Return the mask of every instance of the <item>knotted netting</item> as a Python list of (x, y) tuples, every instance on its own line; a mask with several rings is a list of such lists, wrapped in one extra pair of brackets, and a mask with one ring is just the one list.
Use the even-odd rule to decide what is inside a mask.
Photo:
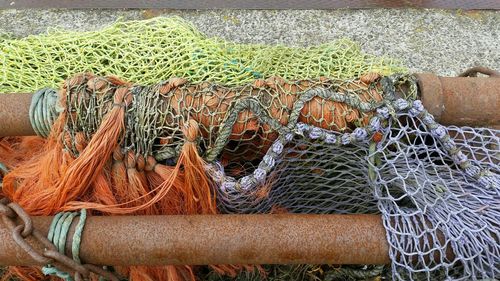
[[(59, 110), (59, 123), (49, 137), (60, 143), (67, 158), (62, 180), (47, 177), (56, 184), (52, 191), (12, 172), (17, 184), (15, 191), (8, 173), (4, 190), (29, 210), (43, 214), (52, 212), (54, 207), (33, 205), (33, 198), (25, 198), (27, 192), (49, 192), (62, 200), (56, 209), (89, 208), (105, 213), (140, 212), (151, 207), (161, 213), (174, 208), (176, 213), (205, 212), (211, 208), (209, 200), (206, 207), (200, 198), (183, 208), (189, 195), (180, 195), (181, 202), (174, 202), (177, 195), (169, 193), (178, 180), (182, 181), (178, 192), (187, 192), (188, 164), (197, 163), (185, 153), (189, 144), (203, 160), (201, 165), (211, 183), (209, 190), (216, 200), (218, 213), (378, 213), (382, 215), (390, 247), (392, 278), (400, 280), (432, 279), (446, 277), (465, 280), (497, 277), (499, 269), (498, 219), (499, 215), (498, 200), (500, 193), (498, 158), (499, 133), (495, 130), (439, 126), (417, 98), (417, 88), (413, 77), (405, 75), (386, 76), (370, 75), (351, 80), (320, 79), (290, 82), (274, 77), (241, 87), (225, 87), (209, 83), (193, 84), (184, 79), (175, 78), (150, 86), (133, 85), (114, 78), (82, 74), (69, 79), (60, 92), (60, 100), (52, 99), (51, 114), (40, 115), (43, 110), (32, 109), (33, 120), (49, 118)], [(110, 151), (100, 166), (71, 171), (71, 166), (85, 157), (92, 142), (100, 146), (98, 150)], [(81, 191), (70, 182), (74, 195), (60, 195), (65, 188), (66, 174), (86, 172), (101, 173), (102, 181), (116, 184), (107, 186), (94, 176), (84, 180)], [(121, 163), (126, 167), (127, 189), (138, 194), (131, 197), (122, 190), (112, 190), (119, 186), (119, 174), (114, 168)], [(113, 130), (110, 118), (113, 113), (124, 125), (112, 134), (96, 136)], [(37, 96), (52, 96), (56, 92), (44, 88)], [(149, 173), (160, 175), (168, 185), (155, 183), (157, 179)], [(203, 191), (193, 187), (194, 197), (203, 196)], [(166, 176), (159, 169), (159, 165), (167, 168)], [(102, 194), (113, 197), (105, 201)], [(174, 175), (170, 182), (165, 177)]]
[(131, 21), (121, 21), (99, 30), (83, 32), (64, 30), (49, 30), (47, 34), (33, 35), (18, 39), (0, 35), (0, 93), (19, 92), (32, 92), (44, 87), (59, 87), (64, 80), (77, 73), (90, 72), (100, 75), (114, 75), (142, 85), (154, 84), (171, 77), (180, 77), (189, 79), (194, 84), (208, 81), (228, 86), (242, 86), (260, 78), (266, 78), (276, 75), (290, 80), (317, 78), (321, 76), (349, 79), (373, 71), (383, 74), (389, 74), (406, 70), (400, 63), (393, 59), (364, 54), (358, 44), (346, 38), (311, 47), (293, 47), (278, 45), (240, 44), (213, 37), (208, 37), (199, 31), (190, 23), (178, 17), (157, 17), (149, 20)]
[(500, 193), (499, 160), (499, 131), (485, 128), (460, 128), (452, 126), (447, 128), (436, 123), (418, 100), (397, 99), (393, 102), (377, 108), (377, 115), (371, 118), (367, 127), (360, 126), (351, 133), (335, 132), (300, 122), (292, 134), (275, 141), (261, 163), (250, 174), (238, 180), (239, 190), (232, 179), (223, 181), (218, 198), (222, 209), (228, 212), (241, 213), (282, 212), (311, 213), (382, 213), (389, 243), (392, 262), (392, 278), (399, 280), (441, 279), (450, 278), (464, 280), (494, 278), (498, 276), (500, 261), (499, 228), (499, 197)]
[[(168, 57), (161, 57), (162, 63), (133, 68), (130, 73), (113, 63), (104, 63), (102, 72), (114, 72), (136, 83), (124, 81), (115, 77), (79, 73), (65, 81), (59, 90), (49, 88), (37, 91), (29, 115), (37, 133), (48, 138), (43, 151), (5, 175), (2, 192), (34, 215), (51, 215), (64, 210), (88, 208), (91, 214), (328, 213), (381, 214), (389, 241), (391, 264), (387, 271), (378, 266), (343, 268), (323, 277), (338, 280), (386, 275), (395, 280), (476, 280), (500, 276), (500, 216), (499, 130), (438, 125), (419, 100), (414, 76), (363, 74), (377, 69), (369, 59), (353, 67), (342, 67), (344, 57), (324, 46), (330, 62), (310, 56), (310, 61), (295, 68), (283, 61), (293, 61), (304, 51), (298, 49), (286, 49), (276, 49), (270, 57), (283, 64), (278, 70), (267, 63), (257, 76), (247, 69), (258, 69), (252, 62), (260, 54), (271, 51), (257, 46), (230, 45), (251, 52), (234, 72), (226, 68), (234, 58), (225, 44), (216, 44), (204, 37), (203, 42), (183, 44), (187, 31), (176, 34), (175, 24), (159, 31), (169, 30), (165, 41), (179, 43), (177, 51), (187, 54), (174, 63), (185, 63), (180, 73)], [(195, 270), (192, 267), (118, 268), (118, 271), (134, 281), (145, 275), (155, 279), (195, 279)], [(46, 77), (49, 82), (43, 86), (37, 80), (25, 80), (26, 73), (39, 70), (36, 67), (15, 69), (2, 84), (6, 89), (54, 86), (65, 74), (55, 72)], [(242, 268), (237, 266), (212, 266), (213, 272), (234, 275)], [(117, 50), (124, 46), (112, 43), (117, 27), (103, 31), (110, 38), (105, 50)], [(85, 41), (81, 36), (84, 51), (89, 51), (98, 33), (86, 33), (93, 40)], [(198, 47), (210, 41), (210, 55), (199, 57)], [(25, 44), (23, 41), (5, 41), (4, 49)], [(33, 37), (26, 40), (32, 44), (47, 38)], [(150, 57), (134, 57), (140, 65)], [(12, 68), (24, 62), (12, 59)], [(213, 46), (223, 46), (224, 54)], [(68, 46), (68, 57), (75, 54)], [(284, 277), (295, 269), (284, 270)], [(286, 49), (285, 58), (277, 54)], [(361, 57), (348, 56), (351, 62)], [(194, 49), (182, 49), (187, 46), (197, 46)], [(98, 69), (100, 64), (87, 64)], [(145, 70), (156, 67), (152, 73)]]

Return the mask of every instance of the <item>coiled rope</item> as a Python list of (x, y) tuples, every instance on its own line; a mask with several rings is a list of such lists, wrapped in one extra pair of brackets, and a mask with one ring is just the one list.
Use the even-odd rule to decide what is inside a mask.
[[(59, 213), (53, 218), (47, 238), (54, 244), (60, 253), (65, 254), (65, 249), (67, 237), (73, 221), (76, 217), (80, 217), (73, 236), (71, 250), (73, 260), (81, 264), (80, 256), (79, 258), (80, 247), (83, 229), (85, 225), (87, 214), (86, 210), (83, 209), (79, 212), (65, 212)], [(51, 265), (47, 265), (42, 268), (42, 272), (46, 275), (52, 275), (63, 279), (66, 281), (72, 281), (74, 280), (71, 274), (63, 271)]]
[(31, 124), (36, 134), (43, 137), (47, 137), (50, 133), (51, 127), (54, 122), (59, 114), (62, 110), (57, 106), (58, 97), (57, 90), (50, 88), (43, 88), (43, 89), (36, 91), (32, 98), (32, 100), (29, 111), (29, 116)]

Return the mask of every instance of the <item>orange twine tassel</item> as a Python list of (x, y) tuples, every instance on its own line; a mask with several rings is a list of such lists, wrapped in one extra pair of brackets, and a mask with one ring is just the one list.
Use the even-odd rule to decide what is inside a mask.
[[(120, 143), (124, 133), (125, 106), (131, 103), (132, 99), (128, 84), (116, 78), (106, 78), (111, 85), (119, 87), (114, 92), (113, 106), (89, 141), (82, 132), (77, 132), (74, 141), (65, 131), (64, 127), (71, 112), (63, 112), (56, 121), (47, 140), (35, 139), (21, 143), (27, 145), (25, 154), (12, 161), (17, 168), (5, 176), (3, 190), (6, 195), (22, 206), (32, 215), (52, 215), (63, 210), (92, 209), (108, 215), (119, 214), (177, 215), (200, 214), (217, 214), (215, 186), (205, 169), (206, 163), (198, 153), (196, 141), (201, 135), (198, 123), (193, 119), (188, 120), (182, 127), (185, 141), (175, 166), (167, 166), (157, 162), (151, 155), (146, 158), (131, 151), (124, 153), (121, 149)], [(196, 279), (192, 266), (169, 266), (155, 267), (135, 266), (133, 267), (121, 267), (117, 270), (130, 276), (130, 280), (168, 280), (175, 281)], [(11, 272), (18, 274), (24, 280), (34, 280), (51, 279), (40, 275), (40, 271), (36, 269), (15, 267)], [(215, 265), (211, 267), (219, 273), (234, 276), (243, 268), (253, 270), (253, 266)], [(5, 153), (0, 160), (7, 159), (18, 152), (20, 148), (12, 146), (11, 141), (1, 139), (0, 144), (0, 152)], [(71, 86), (90, 83), (93, 75), (85, 74), (73, 78), (66, 83)], [(66, 88), (61, 93), (61, 104), (66, 104)], [(66, 147), (74, 147), (80, 156), (76, 157)]]

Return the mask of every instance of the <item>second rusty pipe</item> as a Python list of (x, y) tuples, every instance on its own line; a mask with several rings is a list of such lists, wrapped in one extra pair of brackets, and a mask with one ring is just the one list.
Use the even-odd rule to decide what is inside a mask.
[(33, 94), (19, 93), (17, 94), (0, 94), (0, 137), (11, 136), (28, 136), (35, 135), (35, 132), (30, 122), (29, 113), (30, 104)]
[(430, 73), (416, 74), (418, 82), (420, 97), (424, 106), (435, 118), (440, 123), (446, 125), (481, 127), (500, 127), (500, 77), (493, 75), (490, 77), (440, 77)]
[[(272, 215), (203, 215), (181, 216), (120, 216), (88, 217), (83, 233), (80, 254), (83, 262), (101, 265), (164, 265), (247, 264), (389, 264), (389, 247), (380, 215), (320, 215), (274, 214)], [(38, 265), (35, 261), (14, 242), (10, 233), (0, 219), (0, 265)], [(52, 217), (33, 217), (34, 226), (46, 236)], [(69, 240), (65, 249), (71, 249)], [(67, 237), (72, 237), (71, 231)]]

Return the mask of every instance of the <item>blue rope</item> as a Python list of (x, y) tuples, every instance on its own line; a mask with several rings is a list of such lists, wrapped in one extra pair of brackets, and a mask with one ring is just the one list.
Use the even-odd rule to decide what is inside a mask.
[(29, 114), (30, 122), (36, 134), (46, 138), (50, 133), (52, 125), (57, 118), (58, 115), (62, 109), (58, 107), (57, 103), (58, 101), (58, 95), (57, 90), (49, 88), (43, 88), (43, 89), (36, 91), (32, 98), (32, 101), (30, 105)]

